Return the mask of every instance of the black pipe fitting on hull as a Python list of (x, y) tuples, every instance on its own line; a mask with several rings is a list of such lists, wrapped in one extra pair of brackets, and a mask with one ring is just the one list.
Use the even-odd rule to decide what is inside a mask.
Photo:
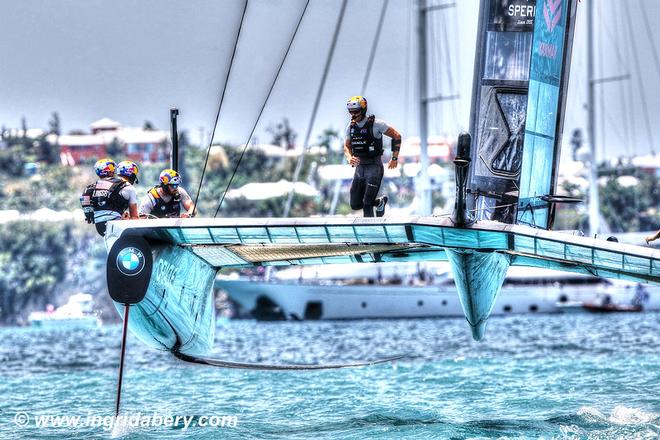
[(466, 210), (467, 186), (467, 181), (470, 163), (471, 163), (470, 155), (471, 151), (471, 134), (464, 132), (458, 136), (457, 150), (457, 154), (454, 160), (455, 172), (456, 194), (454, 211), (452, 215), (452, 222), (458, 227), (463, 227), (474, 222), (472, 218)]

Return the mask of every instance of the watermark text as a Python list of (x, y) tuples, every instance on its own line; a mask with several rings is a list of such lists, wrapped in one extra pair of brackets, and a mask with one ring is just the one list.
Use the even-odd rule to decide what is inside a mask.
[(101, 428), (106, 431), (110, 431), (116, 428), (155, 428), (159, 427), (174, 428), (185, 430), (198, 427), (223, 428), (233, 428), (238, 426), (238, 417), (225, 415), (197, 416), (175, 415), (164, 415), (156, 413), (136, 413), (117, 416), (105, 416), (89, 413), (83, 416), (79, 415), (66, 415), (32, 414), (25, 412), (17, 412), (14, 416), (13, 421), (15, 425), (22, 428), (26, 427), (47, 428), (67, 428), (71, 429), (88, 428)]

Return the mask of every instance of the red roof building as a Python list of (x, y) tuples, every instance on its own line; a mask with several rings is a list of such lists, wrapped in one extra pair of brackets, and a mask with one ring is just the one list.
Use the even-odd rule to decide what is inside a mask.
[(108, 155), (108, 147), (115, 143), (121, 152), (119, 157), (114, 157), (116, 161), (129, 159), (139, 163), (146, 163), (164, 161), (170, 158), (169, 132), (157, 130), (143, 130), (142, 128), (124, 127), (119, 123), (108, 118), (103, 118), (90, 125), (91, 134), (72, 134), (59, 136), (51, 135), (51, 142), (57, 142), (60, 147), (60, 152), (64, 162), (68, 164), (77, 164), (84, 162), (97, 160)]

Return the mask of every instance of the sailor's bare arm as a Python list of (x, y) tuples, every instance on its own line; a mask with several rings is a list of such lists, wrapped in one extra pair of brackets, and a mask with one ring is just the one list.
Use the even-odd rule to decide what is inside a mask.
[(346, 138), (344, 144), (344, 153), (347, 161), (350, 165), (355, 166), (359, 164), (359, 158), (356, 157), (352, 155), (350, 145), (350, 139)]

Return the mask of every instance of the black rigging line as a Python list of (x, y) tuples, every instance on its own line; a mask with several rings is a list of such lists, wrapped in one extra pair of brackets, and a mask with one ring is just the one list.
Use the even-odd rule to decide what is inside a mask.
[(366, 89), (368, 82), (375, 55), (379, 40), (389, 0), (384, 0), (377, 28), (372, 45), (370, 55), (368, 62), (366, 71), (363, 79), (361, 91), (362, 95), (366, 94)]
[(308, 7), (310, 0), (306, 0), (305, 5), (298, 21), (283, 58), (282, 59), (275, 76), (271, 84), (267, 95), (252, 128), (249, 136), (246, 141), (243, 149), (234, 169), (216, 210), (214, 217), (216, 217), (222, 205), (228, 191), (246, 151), (264, 110), (286, 60)]
[(242, 27), (246, 13), (249, 0), (245, 0), (242, 14), (238, 29), (237, 31), (229, 65), (227, 70), (218, 108), (215, 119), (211, 136), (209, 140), (209, 145), (207, 151), (203, 169), (200, 179), (194, 202), (193, 213), (193, 217), (197, 209), (197, 204), (201, 189), (205, 173), (216, 128), (218, 124), (219, 118), (230, 76), (235, 56), (237, 49)]
[(645, 118), (645, 123), (651, 149), (654, 153), (653, 144), (653, 140), (646, 99), (643, 88), (643, 76), (642, 74), (637, 51), (637, 47), (635, 43), (631, 17), (630, 16), (629, 8), (624, 8), (628, 28), (628, 32), (630, 36), (635, 65), (640, 83), (640, 92)]
[[(302, 169), (305, 154), (309, 141), (325, 84), (332, 60), (342, 23), (348, 0), (343, 0), (342, 5), (337, 20), (331, 44), (326, 61), (324, 69), (314, 103), (310, 120), (307, 130), (303, 145), (303, 149), (298, 159), (292, 180), (294, 184), (298, 181), (300, 173)], [(295, 188), (292, 186), (286, 201), (283, 212), (283, 217), (288, 217), (293, 199)]]

